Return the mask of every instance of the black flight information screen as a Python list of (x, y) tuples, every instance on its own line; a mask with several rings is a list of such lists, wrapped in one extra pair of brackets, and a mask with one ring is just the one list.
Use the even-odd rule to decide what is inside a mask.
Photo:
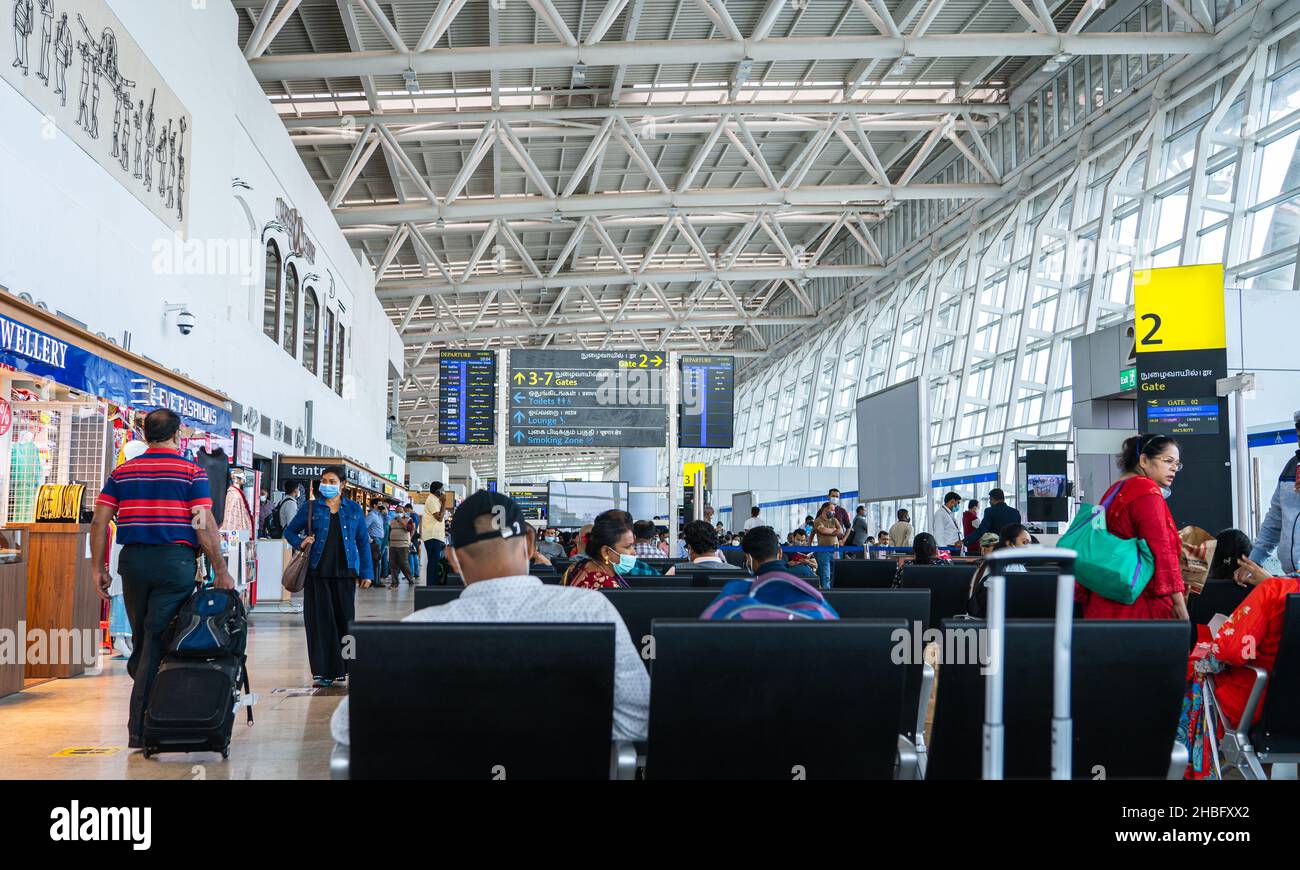
[(440, 352), (439, 373), (439, 444), (490, 445), (494, 443), (494, 428), (496, 408), (496, 356), (494, 351), (464, 351), (447, 349)]
[(679, 448), (732, 448), (734, 436), (734, 357), (684, 354), (680, 356), (681, 378), (681, 402), (679, 416)]

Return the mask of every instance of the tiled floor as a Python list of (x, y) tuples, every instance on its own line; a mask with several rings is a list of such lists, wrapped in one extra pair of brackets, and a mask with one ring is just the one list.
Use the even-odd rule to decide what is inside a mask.
[[(254, 707), (255, 725), (248, 727), (242, 711), (235, 724), (229, 761), (214, 753), (166, 754), (145, 760), (140, 752), (126, 749), (127, 704), (131, 686), (123, 661), (105, 661), (103, 673), (47, 682), (0, 700), (0, 779), (327, 779), (330, 750), (329, 718), (345, 689), (312, 690), (307, 663), (302, 615), (255, 611), (250, 621), (249, 672), (257, 702)], [(376, 589), (357, 591), (357, 619), (400, 619), (412, 611), (414, 597), (410, 586), (404, 583), (399, 591)]]

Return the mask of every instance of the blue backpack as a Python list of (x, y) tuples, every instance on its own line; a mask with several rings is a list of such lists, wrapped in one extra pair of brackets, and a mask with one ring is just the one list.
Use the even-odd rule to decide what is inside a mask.
[(243, 659), (247, 644), (247, 616), (242, 600), (236, 591), (200, 586), (182, 606), (170, 626), (166, 641), (166, 649), (169, 654), (187, 658), (211, 658), (228, 655)]
[(839, 620), (839, 615), (819, 591), (803, 579), (785, 572), (769, 572), (751, 581), (741, 580), (728, 583), (717, 598), (701, 615), (702, 620)]

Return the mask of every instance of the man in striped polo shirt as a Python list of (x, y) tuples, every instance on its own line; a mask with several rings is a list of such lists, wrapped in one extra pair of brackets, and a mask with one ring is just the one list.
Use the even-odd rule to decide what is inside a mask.
[(99, 561), (106, 550), (108, 524), (116, 518), (118, 542), (124, 545), (119, 560), (125, 606), (135, 641), (126, 669), (134, 681), (130, 702), (128, 727), (130, 748), (139, 748), (148, 695), (163, 658), (163, 633), (195, 588), (198, 550), (202, 550), (214, 567), (218, 588), (233, 589), (236, 585), (222, 554), (206, 471), (179, 453), (180, 416), (162, 407), (145, 416), (144, 430), (149, 446), (144, 454), (121, 465), (111, 473), (96, 503), (91, 530), (92, 553), (96, 554), (96, 579), (101, 597), (107, 598), (112, 579), (106, 565)]

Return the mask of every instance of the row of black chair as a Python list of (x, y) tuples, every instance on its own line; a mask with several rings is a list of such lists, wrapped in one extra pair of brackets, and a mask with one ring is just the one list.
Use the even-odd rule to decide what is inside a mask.
[[(357, 778), (547, 779), (607, 778), (628, 755), (621, 746), (611, 755), (614, 639), (612, 625), (447, 624), (358, 622), (351, 626), (357, 650), (350, 683), (350, 776)], [(655, 619), (651, 625), (655, 643), (645, 772), (648, 779), (863, 779), (913, 776), (911, 742), (899, 737), (898, 719), (881, 711), (902, 709), (908, 662), (898, 659), (898, 631), (912, 627), (900, 618), (819, 622), (715, 622)], [(1184, 628), (1173, 622), (1076, 622), (1073, 663), (1074, 775), (1079, 778), (1164, 778), (1169, 775), (1183, 692)], [(1009, 778), (1044, 778), (1050, 773), (1052, 623), (1011, 620), (1006, 628), (1006, 773)], [(972, 779), (980, 776), (984, 663), (979, 656), (946, 662), (940, 686), (927, 779)], [(946, 626), (957, 633), (983, 627), (965, 621)]]
[[(647, 670), (651, 668), (651, 657), (646, 651), (657, 649), (658, 639), (652, 632), (656, 620), (676, 620), (697, 619), (716, 597), (716, 591), (701, 589), (607, 589), (602, 591), (618, 611), (635, 646), (642, 651)], [(910, 631), (929, 628), (930, 593), (926, 590), (830, 590), (823, 594), (842, 619), (902, 619)], [(914, 658), (906, 670), (904, 696), (900, 710), (899, 733), (919, 744), (916, 738), (924, 720), (924, 705), (928, 703), (928, 681), (934, 674), (920, 659)], [(415, 591), (415, 610), (444, 604), (458, 597), (461, 589), (417, 587)]]

